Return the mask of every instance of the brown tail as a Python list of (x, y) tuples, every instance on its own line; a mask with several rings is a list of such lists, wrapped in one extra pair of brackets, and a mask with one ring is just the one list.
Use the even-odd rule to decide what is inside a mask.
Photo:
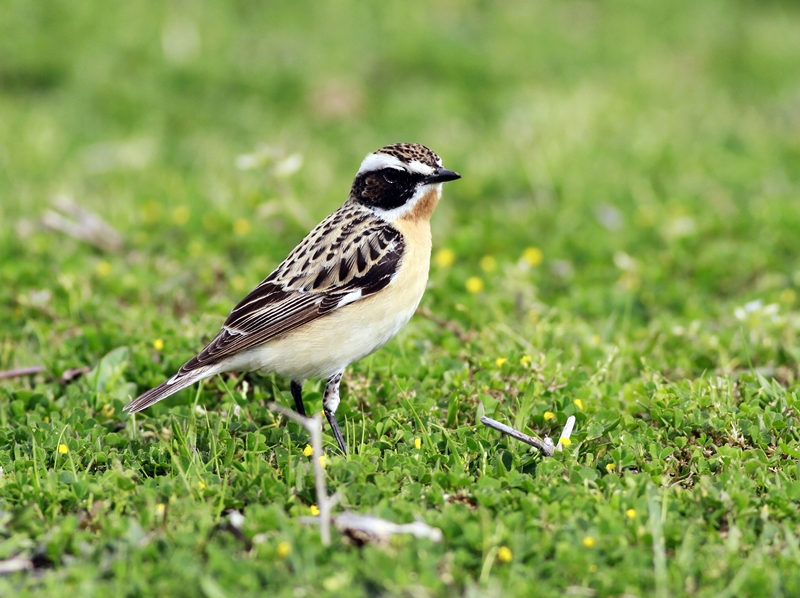
[(205, 367), (190, 371), (183, 374), (178, 374), (154, 388), (144, 393), (125, 406), (124, 410), (134, 413), (144, 410), (159, 401), (213, 374), (214, 372), (209, 372), (209, 368)]

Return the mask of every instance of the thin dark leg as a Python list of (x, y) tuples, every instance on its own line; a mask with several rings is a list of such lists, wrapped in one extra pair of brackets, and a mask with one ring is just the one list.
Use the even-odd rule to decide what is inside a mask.
[(347, 453), (346, 445), (335, 415), (334, 412), (327, 409), (323, 409), (330, 425), (335, 438), (342, 453), (346, 455)]
[(328, 379), (323, 398), (323, 410), (330, 425), (335, 438), (342, 453), (347, 454), (346, 445), (335, 415), (335, 413), (340, 401), (339, 392), (339, 385), (343, 374), (340, 372)]
[(290, 390), (295, 402), (296, 410), (300, 415), (305, 417), (306, 415), (302, 398), (302, 392), (303, 384), (292, 380), (290, 383)]

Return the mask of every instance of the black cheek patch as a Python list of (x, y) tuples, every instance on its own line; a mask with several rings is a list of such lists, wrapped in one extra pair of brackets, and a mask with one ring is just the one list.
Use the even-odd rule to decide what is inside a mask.
[(391, 169), (392, 183), (386, 180), (383, 170), (365, 173), (357, 177), (353, 184), (352, 195), (362, 204), (388, 211), (405, 205), (413, 196), (418, 184), (422, 179), (421, 175), (415, 175)]

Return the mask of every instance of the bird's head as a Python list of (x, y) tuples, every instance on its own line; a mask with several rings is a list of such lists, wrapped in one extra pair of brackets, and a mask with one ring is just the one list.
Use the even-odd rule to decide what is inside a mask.
[[(442, 183), (459, 179), (460, 175), (444, 168), (440, 157), (428, 148), (419, 144), (399, 143), (386, 146), (366, 156), (362, 163), (356, 176), (351, 191), (351, 197), (360, 203), (370, 208), (380, 216), (390, 221), (419, 212), (418, 217), (429, 217), (440, 196)], [(428, 198), (425, 210), (419, 203), (424, 198)]]

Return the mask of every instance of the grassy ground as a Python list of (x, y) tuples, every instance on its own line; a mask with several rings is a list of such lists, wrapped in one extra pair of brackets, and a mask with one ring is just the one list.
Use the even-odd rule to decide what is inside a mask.
[[(0, 560), (31, 557), (36, 569), (0, 577), (0, 596), (226, 596), (800, 596), (799, 312), (800, 148), (800, 8), (773, 2), (416, 2), (371, 4), (336, 2), (123, 3), (5, 0), (0, 34), (0, 370), (43, 364), (44, 374), (0, 381)], [(450, 185), (434, 220), (435, 259), (423, 307), (463, 329), (463, 336), (419, 315), (387, 348), (348, 369), (340, 412), (354, 454), (338, 457), (328, 433), (328, 484), (343, 494), (343, 507), (405, 523), (419, 518), (443, 530), (442, 543), (402, 536), (385, 545), (355, 546), (339, 535), (324, 549), (317, 531), (298, 524), (315, 502), (306, 433), (268, 412), (266, 401), (291, 402), (286, 379), (225, 377), (179, 394), (133, 419), (121, 412), (128, 398), (163, 380), (213, 335), (234, 302), (269, 272), (313, 224), (342, 202), (362, 155), (398, 139), (428, 144), (465, 178)], [(123, 235), (123, 250), (108, 252), (41, 228), (38, 220), (59, 193), (107, 218)], [(547, 460), (475, 423), (480, 412), (538, 435), (557, 434), (569, 414), (577, 415), (576, 435), (565, 453)], [(243, 534), (230, 533), (230, 509), (244, 514)], [(66, 369), (93, 368), (70, 383), (60, 380)], [(307, 404), (320, 409), (320, 385), (311, 384)]]

